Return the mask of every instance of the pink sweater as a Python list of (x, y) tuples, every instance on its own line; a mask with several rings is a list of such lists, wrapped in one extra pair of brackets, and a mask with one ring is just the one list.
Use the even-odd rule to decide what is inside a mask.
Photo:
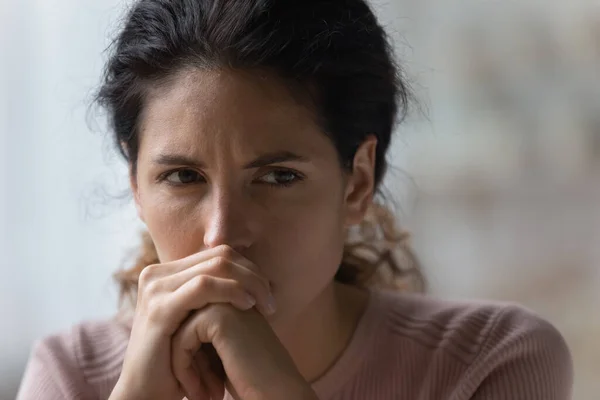
[[(427, 296), (373, 291), (369, 303), (345, 352), (322, 378), (312, 384), (320, 399), (341, 400), (361, 399), (380, 400), (468, 400), (569, 400), (572, 384), (572, 360), (564, 340), (554, 327), (528, 310), (510, 304), (441, 301)], [(35, 345), (21, 385), (17, 400), (107, 399), (118, 379), (129, 336), (129, 327), (114, 320), (100, 322), (89, 322), (75, 326), (69, 333), (48, 337)]]

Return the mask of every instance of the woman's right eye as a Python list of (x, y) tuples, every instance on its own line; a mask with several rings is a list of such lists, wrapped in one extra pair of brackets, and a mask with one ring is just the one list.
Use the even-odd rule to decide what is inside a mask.
[(189, 169), (182, 169), (170, 172), (164, 175), (162, 180), (166, 180), (169, 184), (176, 185), (186, 185), (190, 184), (197, 183), (203, 180), (202, 176), (196, 171)]

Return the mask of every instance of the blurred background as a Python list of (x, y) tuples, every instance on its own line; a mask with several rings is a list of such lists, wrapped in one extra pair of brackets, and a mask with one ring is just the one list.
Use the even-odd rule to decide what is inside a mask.
[[(387, 177), (386, 186), (398, 208), (401, 224), (412, 232), (414, 245), (422, 261), (432, 294), (460, 298), (488, 298), (520, 302), (553, 322), (561, 330), (572, 350), (575, 366), (575, 400), (593, 400), (600, 392), (600, 149), (600, 3), (596, 0), (524, 0), (518, 1), (390, 0), (372, 2), (394, 43), (400, 61), (418, 96), (419, 105), (398, 131), (390, 159), (396, 167)], [(0, 249), (0, 400), (14, 398), (33, 341), (83, 320), (111, 316), (117, 308), (117, 290), (110, 277), (136, 245), (140, 225), (127, 195), (126, 168), (112, 152), (101, 113), (88, 109), (105, 60), (103, 53), (118, 26), (124, 3), (116, 0), (1, 0), (0, 5)]]

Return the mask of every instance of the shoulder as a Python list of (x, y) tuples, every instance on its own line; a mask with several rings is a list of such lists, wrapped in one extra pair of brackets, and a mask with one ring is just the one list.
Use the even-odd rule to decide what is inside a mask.
[[(108, 369), (115, 366), (115, 362), (123, 359), (130, 335), (130, 328), (118, 319), (114, 318), (109, 320), (88, 321), (74, 326), (71, 330), (69, 335), (63, 335), (64, 339), (72, 342), (73, 348), (76, 355), (78, 364), (84, 372), (95, 370), (105, 370), (109, 373)], [(92, 374), (88, 378), (93, 379)]]
[(36, 349), (50, 352), (54, 357), (79, 369), (86, 378), (93, 381), (95, 373), (108, 369), (115, 364), (111, 362), (123, 357), (126, 349), (129, 337), (128, 327), (116, 319), (88, 321), (73, 326), (68, 330), (45, 338), (37, 342)]
[(21, 385), (18, 399), (38, 398), (39, 393), (44, 393), (44, 398), (95, 398), (100, 393), (112, 390), (112, 384), (118, 378), (129, 336), (129, 331), (127, 326), (116, 319), (89, 321), (78, 324), (67, 330), (46, 337), (34, 343)]
[[(495, 399), (501, 392), (513, 399), (568, 399), (572, 383), (572, 362), (569, 350), (561, 334), (552, 324), (532, 311), (514, 303), (485, 301), (462, 301), (444, 300), (425, 295), (403, 294), (379, 292), (380, 303), (386, 315), (385, 322), (388, 339), (404, 343), (404, 350), (411, 349), (417, 353), (429, 355), (426, 362), (435, 362), (461, 373), (457, 374), (455, 390), (480, 393), (481, 398)], [(510, 392), (516, 387), (524, 393)]]
[(533, 311), (514, 303), (494, 301), (472, 300), (454, 300), (440, 299), (433, 296), (380, 291), (377, 294), (382, 312), (384, 312), (386, 329), (390, 334), (414, 340), (420, 345), (432, 348), (438, 348), (449, 352), (464, 364), (471, 364), (477, 357), (497, 346), (509, 343), (517, 344), (526, 341), (531, 341), (556, 345), (560, 344), (559, 348), (566, 348), (563, 337), (553, 325)]

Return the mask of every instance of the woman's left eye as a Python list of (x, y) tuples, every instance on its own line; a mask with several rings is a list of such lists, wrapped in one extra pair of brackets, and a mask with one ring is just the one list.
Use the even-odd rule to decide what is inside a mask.
[(290, 186), (296, 182), (302, 180), (302, 178), (299, 174), (292, 171), (286, 170), (274, 170), (260, 177), (261, 183), (265, 183), (274, 186), (281, 186), (285, 187)]

